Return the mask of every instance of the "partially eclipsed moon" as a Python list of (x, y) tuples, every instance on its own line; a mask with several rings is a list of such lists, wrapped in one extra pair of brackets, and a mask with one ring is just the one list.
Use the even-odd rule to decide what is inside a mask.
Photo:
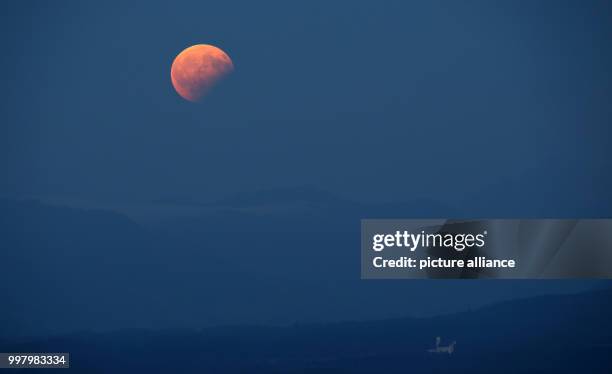
[(221, 79), (228, 74), (233, 71), (233, 64), (229, 56), (223, 51), (215, 46), (203, 44), (199, 44), (187, 48), (177, 55), (172, 64), (171, 71), (171, 78), (173, 86), (179, 95), (185, 99), (194, 102), (198, 101), (209, 92), (212, 87)]

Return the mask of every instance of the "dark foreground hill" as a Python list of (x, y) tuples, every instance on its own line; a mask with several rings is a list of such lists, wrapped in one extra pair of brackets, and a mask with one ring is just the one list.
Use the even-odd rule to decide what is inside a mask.
[[(0, 344), (0, 351), (43, 352), (70, 352), (74, 371), (82, 373), (147, 373), (284, 372), (357, 372), (390, 373), (448, 372), (459, 373), (609, 373), (612, 369), (612, 290), (605, 289), (580, 294), (537, 297), (506, 302), (473, 311), (429, 318), (298, 325), (287, 327), (233, 327), (198, 330), (125, 330), (101, 334), (83, 333)], [(451, 355), (428, 353), (427, 349), (433, 347), (435, 336), (441, 336), (443, 345), (451, 341), (457, 341), (455, 352)]]

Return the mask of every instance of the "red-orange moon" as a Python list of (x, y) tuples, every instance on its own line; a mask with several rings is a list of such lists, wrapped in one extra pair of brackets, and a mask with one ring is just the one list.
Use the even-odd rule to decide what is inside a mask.
[(218, 81), (233, 71), (234, 67), (231, 59), (224, 51), (214, 46), (205, 44), (198, 44), (187, 48), (177, 55), (172, 64), (171, 71), (171, 80), (174, 87), (178, 94), (185, 99), (193, 102), (197, 102), (205, 96)]

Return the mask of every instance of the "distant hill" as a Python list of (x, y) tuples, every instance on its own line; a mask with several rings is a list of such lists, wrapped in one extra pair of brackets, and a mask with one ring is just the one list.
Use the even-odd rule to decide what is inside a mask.
[(361, 204), (343, 199), (331, 193), (311, 187), (303, 186), (302, 187), (261, 190), (245, 193), (236, 194), (219, 200), (211, 204), (211, 206), (228, 207), (239, 207), (260, 206), (286, 204), (305, 203), (331, 207), (348, 206), (357, 206)]
[(365, 203), (343, 198), (327, 191), (308, 186), (298, 186), (282, 188), (257, 190), (230, 195), (212, 202), (204, 202), (186, 198), (166, 198), (155, 200), (154, 203), (195, 207), (264, 212), (275, 211), (280, 212), (293, 210), (294, 214), (306, 210), (317, 210), (324, 214), (334, 213), (341, 214), (352, 214), (359, 213), (363, 218), (376, 216), (389, 218), (398, 217), (407, 218), (438, 217), (459, 217), (463, 215), (457, 209), (439, 201), (424, 199), (410, 200), (399, 202), (377, 203)]
[[(351, 203), (322, 192), (298, 189), (281, 193), (262, 193), (231, 199), (232, 206), (207, 207), (197, 214), (146, 225), (113, 211), (97, 209), (79, 209), (27, 200), (0, 200), (0, 337), (39, 334), (57, 334), (79, 330), (100, 331), (122, 328), (187, 328), (237, 324), (285, 325), (297, 322), (305, 323), (388, 318), (403, 316), (428, 316), (462, 310), (501, 300), (536, 294), (570, 292), (591, 287), (593, 282), (495, 282), (364, 281), (360, 279), (360, 218), (423, 216), (429, 203), (376, 205)], [(275, 205), (284, 209), (250, 209), (246, 206)], [(438, 207), (430, 214), (442, 214), (444, 207)], [(294, 202), (309, 201), (305, 207)]]
[[(325, 372), (402, 373), (458, 372), (481, 373), (608, 373), (612, 368), (612, 319), (612, 290), (604, 290), (568, 295), (546, 296), (510, 301), (471, 311), (430, 318), (408, 318), (361, 322), (295, 325), (290, 327), (269, 327), (243, 326), (194, 330), (126, 330), (102, 334), (82, 333), (0, 344), (0, 350), (23, 352), (71, 352), (73, 368), (88, 372), (129, 373), (133, 372), (162, 373), (172, 372), (191, 373), (208, 372), (212, 373), (255, 372), (266, 373)], [(442, 336), (442, 345), (457, 341), (453, 355), (428, 353), (436, 336)]]

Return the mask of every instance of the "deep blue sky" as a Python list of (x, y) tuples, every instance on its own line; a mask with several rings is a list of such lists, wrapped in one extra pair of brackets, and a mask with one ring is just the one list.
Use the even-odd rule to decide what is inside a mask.
[[(0, 194), (81, 197), (91, 199), (151, 199), (176, 195), (208, 201), (233, 193), (269, 188), (308, 185), (358, 200), (395, 201), (432, 197), (457, 205), (472, 196), (504, 184), (541, 175), (532, 183), (557, 191), (559, 202), (582, 193), (604, 198), (611, 183), (612, 65), (612, 11), (609, 1), (474, 1), (218, 2), (27, 2), (4, 3), (0, 17), (3, 81), (0, 104), (2, 123), (0, 130)], [(196, 43), (214, 43), (233, 58), (236, 72), (198, 106), (181, 100), (170, 85), (169, 71), (172, 60), (183, 48)], [(535, 198), (521, 186), (522, 200)]]

